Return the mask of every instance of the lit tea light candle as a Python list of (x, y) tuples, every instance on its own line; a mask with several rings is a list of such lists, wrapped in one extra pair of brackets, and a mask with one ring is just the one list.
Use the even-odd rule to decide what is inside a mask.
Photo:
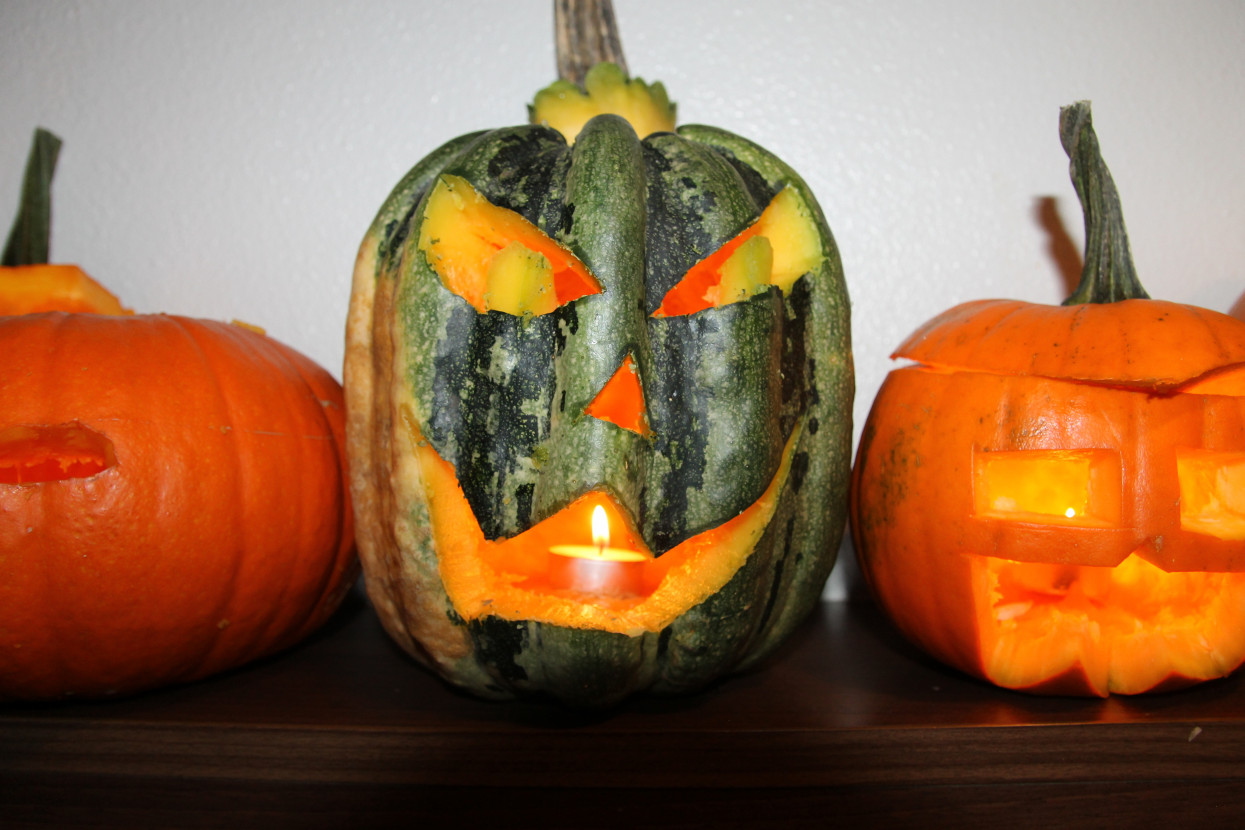
[(609, 546), (610, 536), (608, 518), (603, 507), (597, 504), (592, 513), (591, 520), (593, 545), (554, 545), (551, 549), (548, 578), (555, 587), (590, 593), (618, 596), (640, 595), (644, 593), (644, 567), (649, 557), (634, 550)]

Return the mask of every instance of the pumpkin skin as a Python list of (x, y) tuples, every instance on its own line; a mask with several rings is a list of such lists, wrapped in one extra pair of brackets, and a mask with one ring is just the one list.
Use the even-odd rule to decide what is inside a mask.
[(29, 700), (117, 695), (203, 678), (290, 646), (320, 626), (338, 605), (358, 574), (344, 466), (344, 414), (341, 387), (324, 370), (293, 349), (243, 326), (163, 315), (109, 316), (52, 312), (0, 318), (0, 557), (0, 698)]
[(892, 356), (915, 362), (887, 375), (863, 428), (853, 476), (851, 503), (853, 538), (863, 573), (884, 610), (910, 640), (943, 662), (1003, 687), (1043, 693), (1101, 696), (1166, 690), (1225, 676), (1245, 662), (1245, 323), (1215, 312), (1149, 298), (1137, 277), (1113, 179), (1102, 158), (1086, 100), (1060, 110), (1060, 135), (1087, 224), (1082, 282), (1060, 308), (1007, 300), (984, 300), (955, 307), (920, 327)]
[[(533, 125), (462, 136), (422, 160), (390, 195), (361, 246), (351, 301), (345, 374), (353, 496), (367, 590), (386, 629), (404, 649), (456, 685), (488, 698), (547, 694), (573, 705), (604, 706), (642, 689), (662, 693), (693, 691), (772, 652), (816, 603), (834, 560), (845, 519), (853, 383), (846, 293), (834, 241), (806, 184), (774, 155), (726, 131), (694, 125), (640, 139), (624, 119), (603, 114), (589, 121), (572, 146), (555, 130)], [(518, 315), (476, 310), (438, 276), (419, 238), (437, 182), (458, 176), (494, 205), (516, 212), (581, 262), (597, 286), (547, 313)], [(663, 297), (697, 264), (742, 235), (785, 186), (796, 194), (814, 230), (819, 263), (785, 291), (771, 285), (736, 303), (658, 316)], [(480, 552), (518, 538), (558, 540), (582, 499), (608, 502), (618, 532), (650, 554), (649, 595), (621, 598), (546, 589), (517, 564), (490, 560)], [(636, 372), (643, 398), (642, 419), (592, 417), (588, 410), (624, 364)]]

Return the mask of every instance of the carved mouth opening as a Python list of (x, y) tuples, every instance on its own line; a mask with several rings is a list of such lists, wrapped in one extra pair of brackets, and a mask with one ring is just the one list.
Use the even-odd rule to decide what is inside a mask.
[[(516, 620), (536, 620), (564, 626), (631, 634), (660, 630), (722, 588), (747, 560), (771, 521), (786, 483), (800, 432), (798, 426), (789, 437), (779, 467), (767, 488), (752, 505), (722, 524), (694, 536), (657, 558), (647, 548), (626, 510), (609, 493), (591, 491), (521, 534), (504, 540), (486, 540), (456, 479), (454, 469), (423, 438), (413, 417), (403, 412), (428, 505), (440, 577), (455, 611), (465, 619), (493, 616)], [(631, 573), (603, 584), (586, 579), (570, 583), (558, 572), (565, 564), (556, 548), (568, 546), (587, 548), (585, 559), (593, 558), (592, 547), (605, 547), (626, 552), (624, 564), (607, 566)], [(606, 516), (611, 531), (607, 546), (592, 537), (591, 516), (598, 506)]]
[(1079, 694), (1141, 693), (1166, 684), (1180, 685), (1223, 676), (1240, 663), (1245, 651), (1245, 573), (1166, 572), (1134, 552), (1117, 566), (1108, 567), (1009, 561), (992, 557), (975, 557), (975, 578), (981, 581), (980, 596), (985, 598), (978, 610), (983, 666), (992, 681), (1009, 688), (1029, 688), (1058, 677), (1071, 685), (1066, 691)]

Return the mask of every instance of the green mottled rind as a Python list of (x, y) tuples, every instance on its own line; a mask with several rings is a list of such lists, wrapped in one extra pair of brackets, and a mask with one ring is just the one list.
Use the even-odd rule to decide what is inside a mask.
[[(491, 538), (515, 535), (591, 489), (607, 489), (630, 511), (646, 541), (657, 554), (736, 515), (759, 497), (776, 473), (786, 438), (801, 424), (800, 441), (775, 515), (759, 545), (726, 587), (660, 632), (633, 636), (490, 618), (463, 623), (434, 574), (436, 557), (419, 489), (381, 463), (363, 486), (403, 492), (395, 508), (404, 531), (383, 533), (401, 550), (387, 555), (392, 567), (423, 584), (411, 586), (368, 580), (396, 621), (404, 620), (403, 595), (420, 591), (422, 608), (443, 605), (449, 625), (466, 630), (465, 651), (447, 655), (396, 632), (397, 640), (457, 684), (489, 696), (544, 693), (578, 704), (602, 705), (644, 688), (667, 693), (695, 689), (772, 651), (816, 603), (833, 563), (845, 522), (853, 387), (848, 301), (836, 246), (812, 194), (793, 171), (766, 151), (725, 131), (694, 125), (639, 141), (626, 122), (611, 115), (592, 120), (570, 149), (554, 131), (533, 125), (453, 141), (407, 176), (384, 206), (363, 247), (377, 249), (376, 282), (393, 293), (393, 361), (388, 407), (409, 406), (431, 446), (453, 465), (484, 532)], [(479, 313), (446, 289), (417, 247), (421, 199), (439, 173), (462, 176), (491, 201), (520, 213), (567, 246), (587, 265), (605, 289), (538, 318)], [(819, 224), (825, 257), (820, 268), (797, 282), (789, 297), (772, 287), (743, 302), (680, 317), (652, 318), (664, 295), (690, 267), (751, 224), (779, 189), (794, 186)], [(652, 434), (649, 439), (582, 414), (584, 409), (629, 353), (641, 376)]]

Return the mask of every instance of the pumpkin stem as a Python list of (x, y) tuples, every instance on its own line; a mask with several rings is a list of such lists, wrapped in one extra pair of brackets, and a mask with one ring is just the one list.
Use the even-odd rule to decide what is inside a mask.
[(556, 49), (559, 78), (583, 87), (588, 70), (598, 63), (613, 63), (621, 69), (624, 76), (628, 74), (611, 0), (554, 0)]
[(1084, 262), (1080, 286), (1064, 301), (1064, 305), (1113, 302), (1128, 299), (1150, 298), (1138, 279), (1129, 244), (1118, 193), (1111, 175), (1101, 155), (1097, 138), (1092, 126), (1090, 101), (1079, 101), (1060, 110), (1060, 136), (1062, 144), (1069, 157), (1071, 177), (1083, 209), (1086, 239)]
[(51, 222), (51, 182), (62, 142), (56, 135), (40, 127), (35, 130), (26, 166), (18, 212), (9, 234), (0, 264), (6, 267), (45, 264), (49, 262)]

